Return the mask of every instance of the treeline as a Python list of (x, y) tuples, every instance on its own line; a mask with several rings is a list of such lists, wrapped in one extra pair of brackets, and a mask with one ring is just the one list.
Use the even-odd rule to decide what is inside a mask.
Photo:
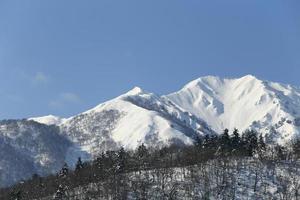
[[(129, 194), (133, 192), (130, 188), (139, 187), (138, 193), (134, 194), (138, 199), (145, 199), (149, 193), (147, 187), (151, 181), (149, 177), (145, 177), (145, 171), (152, 172), (152, 176), (159, 178), (153, 180), (167, 181), (168, 175), (161, 175), (162, 172), (169, 173), (169, 170), (177, 168), (181, 169), (192, 166), (200, 166), (216, 158), (221, 160), (228, 159), (250, 158), (254, 157), (262, 162), (274, 162), (288, 160), (297, 160), (300, 153), (300, 142), (294, 142), (290, 147), (284, 147), (277, 145), (267, 145), (261, 135), (254, 131), (247, 131), (240, 135), (236, 128), (231, 135), (227, 129), (220, 135), (207, 135), (196, 139), (194, 145), (190, 146), (171, 146), (160, 149), (149, 149), (143, 144), (134, 151), (126, 151), (122, 148), (117, 151), (108, 151), (101, 154), (93, 161), (83, 163), (79, 157), (75, 167), (65, 164), (57, 174), (44, 177), (35, 174), (31, 179), (20, 183), (8, 188), (0, 189), (0, 199), (12, 199), (16, 200), (25, 199), (40, 199), (47, 196), (53, 199), (74, 199), (74, 189), (88, 185), (92, 183), (101, 183), (101, 188), (90, 194), (91, 197), (100, 195), (105, 199), (127, 199)], [(166, 194), (162, 193), (168, 198), (176, 193), (176, 188), (171, 187)], [(127, 180), (134, 174), (136, 182)]]

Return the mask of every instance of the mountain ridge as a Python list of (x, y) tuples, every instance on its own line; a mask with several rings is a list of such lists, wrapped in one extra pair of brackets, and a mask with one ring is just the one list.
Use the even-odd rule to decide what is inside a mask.
[[(72, 167), (79, 156), (84, 160), (91, 160), (106, 150), (116, 150), (122, 147), (126, 149), (134, 149), (143, 144), (149, 147), (158, 148), (168, 145), (191, 145), (197, 138), (210, 134), (220, 134), (226, 128), (232, 129), (237, 128), (241, 131), (253, 129), (263, 134), (266, 141), (281, 144), (285, 144), (299, 136), (300, 128), (300, 88), (289, 85), (260, 80), (250, 74), (240, 78), (222, 78), (214, 76), (201, 77), (188, 83), (179, 91), (166, 95), (157, 95), (136, 87), (113, 99), (102, 103), (80, 114), (67, 118), (62, 118), (52, 115), (30, 118), (23, 120), (1, 120), (0, 125), (1, 152), (15, 154), (22, 159), (23, 165), (11, 167), (14, 161), (13, 157), (6, 157), (0, 158), (0, 186), (9, 185), (21, 179), (29, 178), (32, 173), (37, 173), (43, 175), (55, 172), (66, 162)], [(43, 170), (46, 162), (49, 167)], [(10, 168), (18, 172), (18, 173), (11, 172)]]
[[(215, 131), (220, 132), (226, 128), (232, 129), (237, 128), (243, 131), (250, 128), (263, 132), (265, 136), (272, 126), (276, 126), (277, 123), (281, 123), (281, 117), (286, 121), (292, 121), (296, 122), (300, 115), (297, 111), (300, 109), (300, 89), (289, 85), (266, 81), (262, 81), (251, 75), (248, 75), (241, 78), (235, 79), (221, 79), (217, 77), (206, 77), (197, 79), (187, 84), (179, 91), (165, 96), (176, 104), (199, 117), (208, 123)], [(276, 141), (282, 143), (292, 139), (292, 136), (299, 134), (299, 128), (287, 123), (284, 128), (278, 130), (282, 132), (289, 132), (291, 137)], [(259, 123), (260, 127), (254, 125)], [(297, 123), (292, 124), (297, 126)]]

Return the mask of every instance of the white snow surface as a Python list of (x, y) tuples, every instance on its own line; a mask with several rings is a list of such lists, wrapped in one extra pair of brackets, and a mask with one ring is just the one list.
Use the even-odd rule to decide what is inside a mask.
[(243, 77), (234, 79), (224, 79), (213, 76), (202, 77), (191, 82), (186, 85), (179, 91), (165, 96), (165, 98), (169, 99), (174, 103), (205, 121), (218, 133), (222, 132), (226, 128), (232, 130), (237, 127), (241, 132), (251, 127), (264, 134), (273, 135), (278, 143), (285, 143), (295, 136), (299, 135), (300, 127), (299, 121), (300, 115), (300, 89), (289, 85), (259, 80), (251, 74)]
[[(192, 140), (174, 121), (178, 120), (187, 127), (197, 132), (201, 135), (208, 134), (212, 131), (220, 133), (227, 127), (231, 132), (235, 127), (241, 132), (251, 128), (256, 130), (273, 141), (283, 144), (298, 136), (300, 131), (300, 89), (289, 85), (260, 80), (250, 74), (240, 78), (222, 78), (215, 76), (210, 76), (202, 77), (192, 81), (184, 86), (181, 90), (168, 95), (160, 96), (143, 91), (140, 87), (135, 87), (128, 92), (112, 100), (100, 104), (94, 108), (71, 118), (65, 119), (51, 115), (30, 119), (48, 125), (54, 124), (63, 127), (69, 127), (71, 122), (77, 117), (81, 115), (89, 116), (93, 120), (89, 123), (85, 122), (79, 129), (89, 135), (86, 126), (93, 126), (98, 123), (99, 119), (93, 121), (95, 115), (104, 111), (111, 110), (115, 110), (119, 112), (121, 116), (109, 131), (111, 139), (118, 144), (128, 148), (133, 149), (142, 143), (147, 143), (147, 139), (156, 137), (156, 142), (162, 142), (162, 144), (169, 144), (171, 139), (178, 139), (185, 144), (190, 144)], [(87, 141), (84, 148), (97, 145)], [(175, 117), (171, 120), (169, 117)], [(72, 139), (76, 141), (77, 137)], [(93, 137), (98, 137), (97, 134)]]
[[(193, 141), (174, 123), (174, 121), (167, 118), (171, 116), (184, 123), (188, 127), (196, 131), (201, 135), (207, 134), (212, 130), (220, 134), (227, 127), (231, 132), (235, 127), (241, 132), (251, 128), (256, 130), (264, 135), (281, 144), (283, 144), (298, 136), (300, 131), (300, 89), (290, 85), (260, 80), (250, 74), (240, 78), (222, 78), (215, 76), (211, 76), (201, 77), (188, 83), (179, 91), (161, 97), (152, 93), (145, 92), (140, 87), (135, 87), (128, 92), (112, 100), (100, 104), (94, 108), (76, 116), (66, 119), (58, 117), (52, 115), (30, 119), (44, 124), (68, 127), (70, 121), (80, 115), (89, 115), (102, 112), (106, 110), (117, 110), (122, 116), (110, 131), (111, 138), (117, 143), (125, 147), (132, 149), (145, 142), (149, 137), (154, 135), (159, 139), (155, 142), (161, 142), (168, 145), (171, 139), (178, 139), (185, 144), (189, 144)], [(91, 121), (90, 126), (98, 121)]]
[[(109, 127), (103, 127), (109, 134), (110, 139), (112, 139), (114, 143), (127, 149), (134, 149), (143, 143), (148, 146), (152, 146), (154, 147), (173, 144), (174, 142), (178, 142), (182, 144), (188, 145), (193, 143), (193, 138), (184, 131), (187, 129), (197, 136), (211, 133), (211, 130), (207, 129), (206, 123), (198, 119), (194, 116), (162, 98), (154, 94), (143, 91), (141, 88), (135, 87), (135, 88), (124, 94), (112, 100), (103, 103), (77, 116), (70, 118), (60, 125), (65, 129), (70, 130), (74, 125), (74, 121), (80, 116), (81, 121), (77, 122), (76, 125), (79, 130), (87, 136), (85, 140), (82, 143), (87, 151), (93, 154), (99, 153), (98, 151), (94, 152), (92, 151), (99, 146), (99, 141), (95, 138), (99, 137), (103, 137), (102, 130), (98, 129), (94, 135), (89, 133), (90, 127), (96, 126), (100, 127), (101, 120), (104, 121), (103, 118), (97, 118), (97, 115), (109, 111), (115, 111), (120, 115), (116, 121), (112, 124), (106, 125)], [(78, 137), (70, 136), (71, 140), (78, 143)], [(88, 117), (91, 121), (85, 121)], [(105, 150), (109, 149), (111, 147), (105, 147)]]
[(66, 119), (56, 116), (52, 115), (46, 115), (48, 116), (37, 117), (33, 117), (28, 119), (28, 120), (32, 120), (42, 124), (51, 125), (58, 125), (64, 122)]
[[(241, 132), (247, 129), (254, 129), (263, 134), (267, 141), (284, 144), (299, 136), (300, 130), (300, 89), (289, 85), (260, 80), (253, 76), (249, 75), (240, 78), (230, 79), (211, 76), (199, 78), (187, 84), (180, 90), (169, 95), (161, 96), (147, 92), (137, 86), (128, 92), (114, 99), (100, 104), (94, 108), (67, 119), (51, 115), (42, 117), (36, 117), (25, 120), (0, 120), (0, 155), (11, 155), (0, 159), (0, 173), (3, 177), (0, 186), (13, 183), (18, 180), (28, 178), (34, 173), (45, 174), (55, 171), (66, 161), (72, 167), (80, 155), (85, 160), (89, 160), (107, 150), (117, 150), (122, 146), (126, 149), (134, 149), (143, 143), (149, 147), (157, 148), (173, 144), (185, 145), (192, 144), (196, 137), (208, 134), (220, 134), (226, 127), (231, 131), (237, 127)], [(14, 160), (16, 156), (22, 161), (22, 165), (15, 165)], [(48, 166), (47, 170), (43, 166)]]

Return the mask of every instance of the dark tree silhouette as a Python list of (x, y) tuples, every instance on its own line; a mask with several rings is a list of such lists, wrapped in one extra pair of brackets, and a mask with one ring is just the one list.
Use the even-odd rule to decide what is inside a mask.
[(231, 142), (229, 134), (229, 130), (227, 129), (226, 128), (221, 136), (220, 141), (221, 152), (222, 151), (221, 153), (223, 154), (229, 152), (231, 147)]
[(253, 154), (258, 147), (257, 134), (258, 133), (252, 130), (248, 130), (246, 131), (245, 131), (242, 137), (244, 147), (248, 154), (248, 156), (253, 156)]
[(241, 144), (241, 140), (238, 129), (234, 129), (233, 134), (231, 138), (231, 140), (232, 148), (237, 150), (240, 146)]
[(60, 171), (58, 175), (60, 175), (58, 176), (63, 178), (67, 176), (69, 171), (69, 167), (68, 167), (67, 163), (65, 163)]
[(84, 165), (82, 161), (81, 162), (81, 157), (79, 157), (75, 167), (75, 172), (79, 172), (82, 168), (83, 170)]

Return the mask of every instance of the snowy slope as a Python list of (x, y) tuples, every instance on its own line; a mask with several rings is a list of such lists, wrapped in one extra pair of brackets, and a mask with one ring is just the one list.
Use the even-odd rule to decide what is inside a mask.
[(192, 113), (205, 121), (216, 131), (220, 133), (226, 128), (232, 129), (237, 128), (242, 131), (252, 128), (264, 133), (267, 137), (280, 143), (285, 143), (295, 136), (299, 135), (300, 127), (300, 89), (292, 86), (260, 80), (253, 76), (248, 75), (241, 78), (233, 79), (222, 79), (218, 77), (210, 76), (200, 78), (193, 81), (184, 86), (180, 91), (170, 94), (165, 97), (184, 109)]
[(48, 116), (38, 117), (29, 118), (28, 120), (32, 120), (42, 124), (51, 125), (58, 125), (64, 122), (66, 119), (58, 117), (59, 116), (49, 115)]
[(20, 180), (30, 178), (35, 173), (42, 175), (53, 173), (60, 169), (64, 162), (65, 158), (65, 153), (72, 144), (64, 137), (60, 135), (59, 127), (44, 125), (33, 121), (23, 120), (4, 120), (0, 122), (0, 186), (8, 185)]
[(107, 102), (103, 103), (92, 109), (69, 119), (60, 125), (63, 132), (76, 144), (92, 155), (97, 155), (103, 151), (108, 150), (116, 149), (122, 146), (127, 149), (134, 149), (143, 143), (148, 146), (155, 147), (159, 147), (172, 144), (192, 144), (194, 138), (200, 135), (212, 133), (205, 122), (200, 120), (191, 114), (180, 109), (172, 103), (165, 100), (154, 94), (145, 92), (137, 87), (127, 93)]
[[(31, 118), (27, 120), (5, 120), (0, 122), (0, 186), (10, 184), (27, 177), (34, 173), (45, 174), (58, 170), (65, 161), (73, 167), (79, 155), (85, 160), (91, 159), (106, 150), (117, 150), (122, 146), (128, 149), (134, 149), (143, 143), (149, 147), (157, 148), (167, 145), (176, 144), (181, 145), (192, 144), (195, 138), (202, 135), (221, 133), (224, 128), (232, 129), (237, 128), (241, 131), (251, 128), (263, 133), (267, 140), (284, 144), (300, 134), (300, 89), (292, 86), (260, 80), (253, 76), (248, 75), (244, 77), (235, 79), (223, 79), (212, 76), (203, 77), (190, 82), (179, 91), (162, 97), (145, 91), (137, 87), (127, 93), (109, 101), (100, 104), (92, 109), (67, 119), (50, 115), (43, 117)], [(16, 165), (16, 160), (20, 160), (20, 165)]]

